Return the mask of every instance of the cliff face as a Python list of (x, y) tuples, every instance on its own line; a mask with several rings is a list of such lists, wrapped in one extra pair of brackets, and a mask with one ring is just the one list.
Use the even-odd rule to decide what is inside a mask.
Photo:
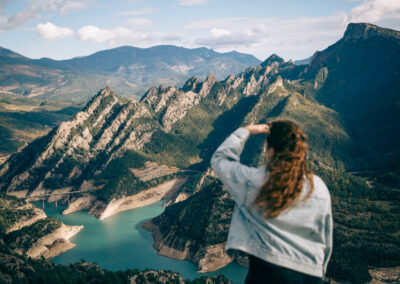
[(76, 246), (68, 240), (78, 233), (84, 226), (68, 226), (55, 219), (47, 217), (44, 211), (30, 204), (12, 197), (1, 195), (0, 200), (2, 217), (0, 223), (0, 227), (2, 242), (4, 241), (6, 246), (16, 253), (28, 256), (32, 258), (37, 259), (41, 257), (50, 258), (54, 257)]
[(386, 130), (396, 128), (400, 121), (398, 106), (399, 101), (398, 92), (400, 85), (398, 78), (400, 66), (400, 32), (365, 23), (359, 24), (349, 24), (343, 38), (323, 51), (316, 53), (310, 63), (308, 72), (309, 76), (319, 77), (321, 82), (315, 85), (318, 89), (316, 99), (322, 104), (340, 113), (342, 118), (354, 140), (354, 154), (363, 158), (359, 159), (357, 168), (363, 168), (368, 164), (374, 164), (375, 169), (386, 169), (390, 171), (387, 166), (397, 162), (400, 156), (400, 150), (399, 145), (400, 133)]
[(395, 30), (382, 28), (378, 26), (372, 24), (366, 23), (350, 23), (347, 28), (343, 37), (344, 40), (354, 40), (354, 41), (362, 39), (365, 40), (374, 37), (384, 37), (394, 39), (392, 38), (400, 39), (400, 32)]
[(224, 244), (226, 240), (230, 220), (233, 210), (233, 202), (220, 183), (214, 177), (206, 176), (197, 192), (189, 197), (185, 200), (168, 206), (163, 214), (144, 224), (144, 228), (151, 231), (155, 241), (153, 246), (158, 252), (158, 254), (181, 260), (186, 259), (190, 260), (196, 264), (199, 271), (204, 272), (213, 271), (223, 267), (232, 261), (232, 258), (227, 255), (224, 251)]

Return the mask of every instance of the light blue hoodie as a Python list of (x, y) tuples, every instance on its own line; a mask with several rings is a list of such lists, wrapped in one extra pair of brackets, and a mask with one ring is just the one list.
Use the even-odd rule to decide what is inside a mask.
[(298, 202), (274, 218), (264, 218), (263, 211), (256, 206), (253, 206), (253, 202), (258, 194), (260, 186), (269, 178), (265, 167), (253, 168), (240, 164), (240, 155), (249, 136), (249, 130), (240, 127), (223, 142), (212, 156), (211, 165), (235, 201), (235, 207), (231, 222), (226, 249), (229, 254), (231, 250), (239, 250), (257, 257), (263, 260), (274, 264), (317, 277), (323, 277), (332, 251), (332, 240), (333, 226), (330, 194), (325, 184), (318, 176), (314, 175), (314, 190), (310, 198), (306, 200), (301, 200), (307, 193), (310, 187), (308, 181), (304, 183), (304, 187)]

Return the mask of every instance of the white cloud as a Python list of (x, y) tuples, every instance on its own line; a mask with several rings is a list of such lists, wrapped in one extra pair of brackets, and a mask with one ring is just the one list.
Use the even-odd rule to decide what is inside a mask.
[(208, 37), (201, 38), (201, 37), (195, 40), (195, 44), (202, 45), (214, 48), (218, 48), (228, 46), (226, 47), (233, 48), (239, 46), (248, 46), (255, 43), (259, 42), (260, 39), (258, 37), (252, 30), (242, 31), (237, 31), (233, 32), (227, 29), (212, 28), (209, 33)]
[(140, 29), (144, 29), (153, 27), (156, 24), (151, 20), (143, 18), (133, 18), (125, 21), (126, 24), (132, 28)]
[(86, 26), (81, 28), (77, 32), (78, 38), (82, 41), (90, 41), (98, 43), (107, 43), (111, 45), (128, 44), (137, 44), (141, 42), (150, 40), (150, 35), (142, 33), (138, 33), (124, 27), (119, 26), (111, 29), (102, 29), (96, 26)]
[(44, 4), (43, 6), (42, 6), (44, 10), (46, 10), (54, 12), (68, 13), (76, 10), (80, 10), (85, 8), (88, 7), (88, 6), (91, 1), (81, 1), (61, 0), (44, 0), (46, 1), (40, 0), (42, 1), (35, 1)]
[(54, 25), (53, 23), (48, 22), (44, 24), (39, 24), (36, 26), (36, 30), (37, 34), (45, 40), (47, 41), (51, 41), (61, 39), (72, 36), (74, 35), (74, 31), (71, 29)]
[(180, 42), (182, 41), (182, 37), (180, 35), (174, 34), (161, 34), (157, 37), (160, 41), (165, 42)]
[(379, 22), (377, 21), (393, 18), (400, 18), (400, 0), (363, 0), (359, 5), (351, 9), (350, 13), (346, 16), (346, 22)]
[(196, 6), (205, 4), (209, 2), (211, 0), (177, 0), (180, 5), (185, 6)]
[(197, 36), (192, 37), (191, 46), (195, 47), (204, 46), (215, 49), (218, 51), (229, 51), (233, 49), (243, 52), (251, 53), (260, 58), (267, 58), (271, 53), (276, 53), (286, 58), (300, 59), (298, 57), (307, 57), (313, 54), (316, 49), (323, 49), (337, 40), (343, 35), (345, 28), (341, 14), (327, 17), (314, 17), (289, 19), (275, 18), (251, 18), (246, 17), (228, 18), (210, 19), (189, 24), (186, 28), (186, 34), (192, 34)]
[(228, 36), (232, 34), (231, 31), (223, 29), (213, 28), (210, 32), (211, 36), (215, 38), (219, 38), (224, 36)]
[(315, 51), (324, 49), (341, 38), (349, 22), (371, 22), (383, 26), (395, 28), (400, 28), (400, 0), (358, 0), (354, 2), (355, 7), (348, 12), (338, 11), (334, 12), (329, 16), (319, 17), (285, 18), (266, 18), (244, 17), (208, 19), (191, 23), (183, 28), (186, 34), (185, 38), (189, 38), (189, 45), (193, 47), (204, 46), (221, 51), (229, 51), (233, 49), (239, 51), (253, 54), (260, 58), (265, 58), (272, 53), (276, 53), (287, 59), (298, 59), (312, 55)]
[[(24, 24), (30, 20), (40, 18), (41, 15), (46, 12), (67, 13), (77, 10), (86, 8), (96, 0), (81, 1), (71, 0), (30, 0), (30, 4), (27, 8), (12, 15), (4, 15), (4, 9), (2, 10), (4, 19), (1, 29), (12, 29)], [(1, 2), (6, 4), (6, 1)]]
[(134, 16), (150, 14), (154, 12), (155, 10), (155, 8), (151, 7), (146, 7), (148, 8), (144, 8), (132, 10), (126, 11), (119, 13), (119, 15)]

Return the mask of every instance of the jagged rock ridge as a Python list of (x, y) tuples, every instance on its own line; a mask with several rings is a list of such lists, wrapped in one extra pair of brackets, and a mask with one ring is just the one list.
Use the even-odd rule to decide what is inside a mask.
[[(171, 87), (150, 88), (139, 102), (129, 99), (117, 97), (110, 87), (103, 89), (87, 103), (83, 110), (76, 114), (70, 121), (64, 122), (44, 137), (35, 141), (11, 157), (0, 169), (2, 190), (17, 196), (38, 196), (51, 193), (67, 193), (71, 191), (94, 191), (90, 193), (86, 193), (74, 204), (74, 208), (70, 208), (65, 212), (72, 212), (79, 209), (89, 209), (95, 215), (101, 217), (111, 199), (135, 194), (179, 175), (178, 170), (163, 178), (156, 177), (143, 181), (135, 176), (135, 171), (128, 171), (135, 189), (123, 190), (115, 190), (111, 193), (107, 193), (108, 185), (101, 182), (107, 180), (107, 174), (116, 175), (115, 168), (127, 160), (126, 155), (131, 155), (128, 163), (133, 164), (123, 168), (138, 168), (145, 167), (144, 160), (152, 160), (151, 154), (144, 154), (141, 150), (152, 138), (154, 132), (169, 133), (177, 122), (182, 120), (192, 108), (205, 100), (229, 110), (240, 97), (256, 95), (264, 88), (275, 73), (279, 63), (272, 60), (269, 66), (250, 68), (237, 76), (232, 75), (220, 83), (212, 73), (202, 82), (194, 77), (188, 80), (181, 90)], [(67, 196), (54, 195), (49, 198), (50, 202), (61, 198), (65, 201)], [(119, 185), (127, 181), (120, 175)], [(231, 102), (226, 104), (227, 96)]]

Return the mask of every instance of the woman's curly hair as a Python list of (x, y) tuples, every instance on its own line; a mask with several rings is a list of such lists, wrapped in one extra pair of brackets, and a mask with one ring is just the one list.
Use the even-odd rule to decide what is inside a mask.
[(303, 182), (308, 178), (310, 185), (310, 189), (304, 199), (310, 198), (314, 188), (313, 183), (312, 173), (308, 168), (306, 162), (306, 158), (308, 151), (307, 137), (297, 124), (292, 121), (280, 119), (270, 122), (270, 132), (267, 136), (267, 149), (273, 148), (273, 153), (272, 157), (267, 163), (267, 168), (269, 172), (268, 180), (262, 186), (259, 193), (254, 202), (256, 204), (264, 210), (264, 215), (266, 218), (275, 217), (294, 203), (299, 197), (303, 189)]

